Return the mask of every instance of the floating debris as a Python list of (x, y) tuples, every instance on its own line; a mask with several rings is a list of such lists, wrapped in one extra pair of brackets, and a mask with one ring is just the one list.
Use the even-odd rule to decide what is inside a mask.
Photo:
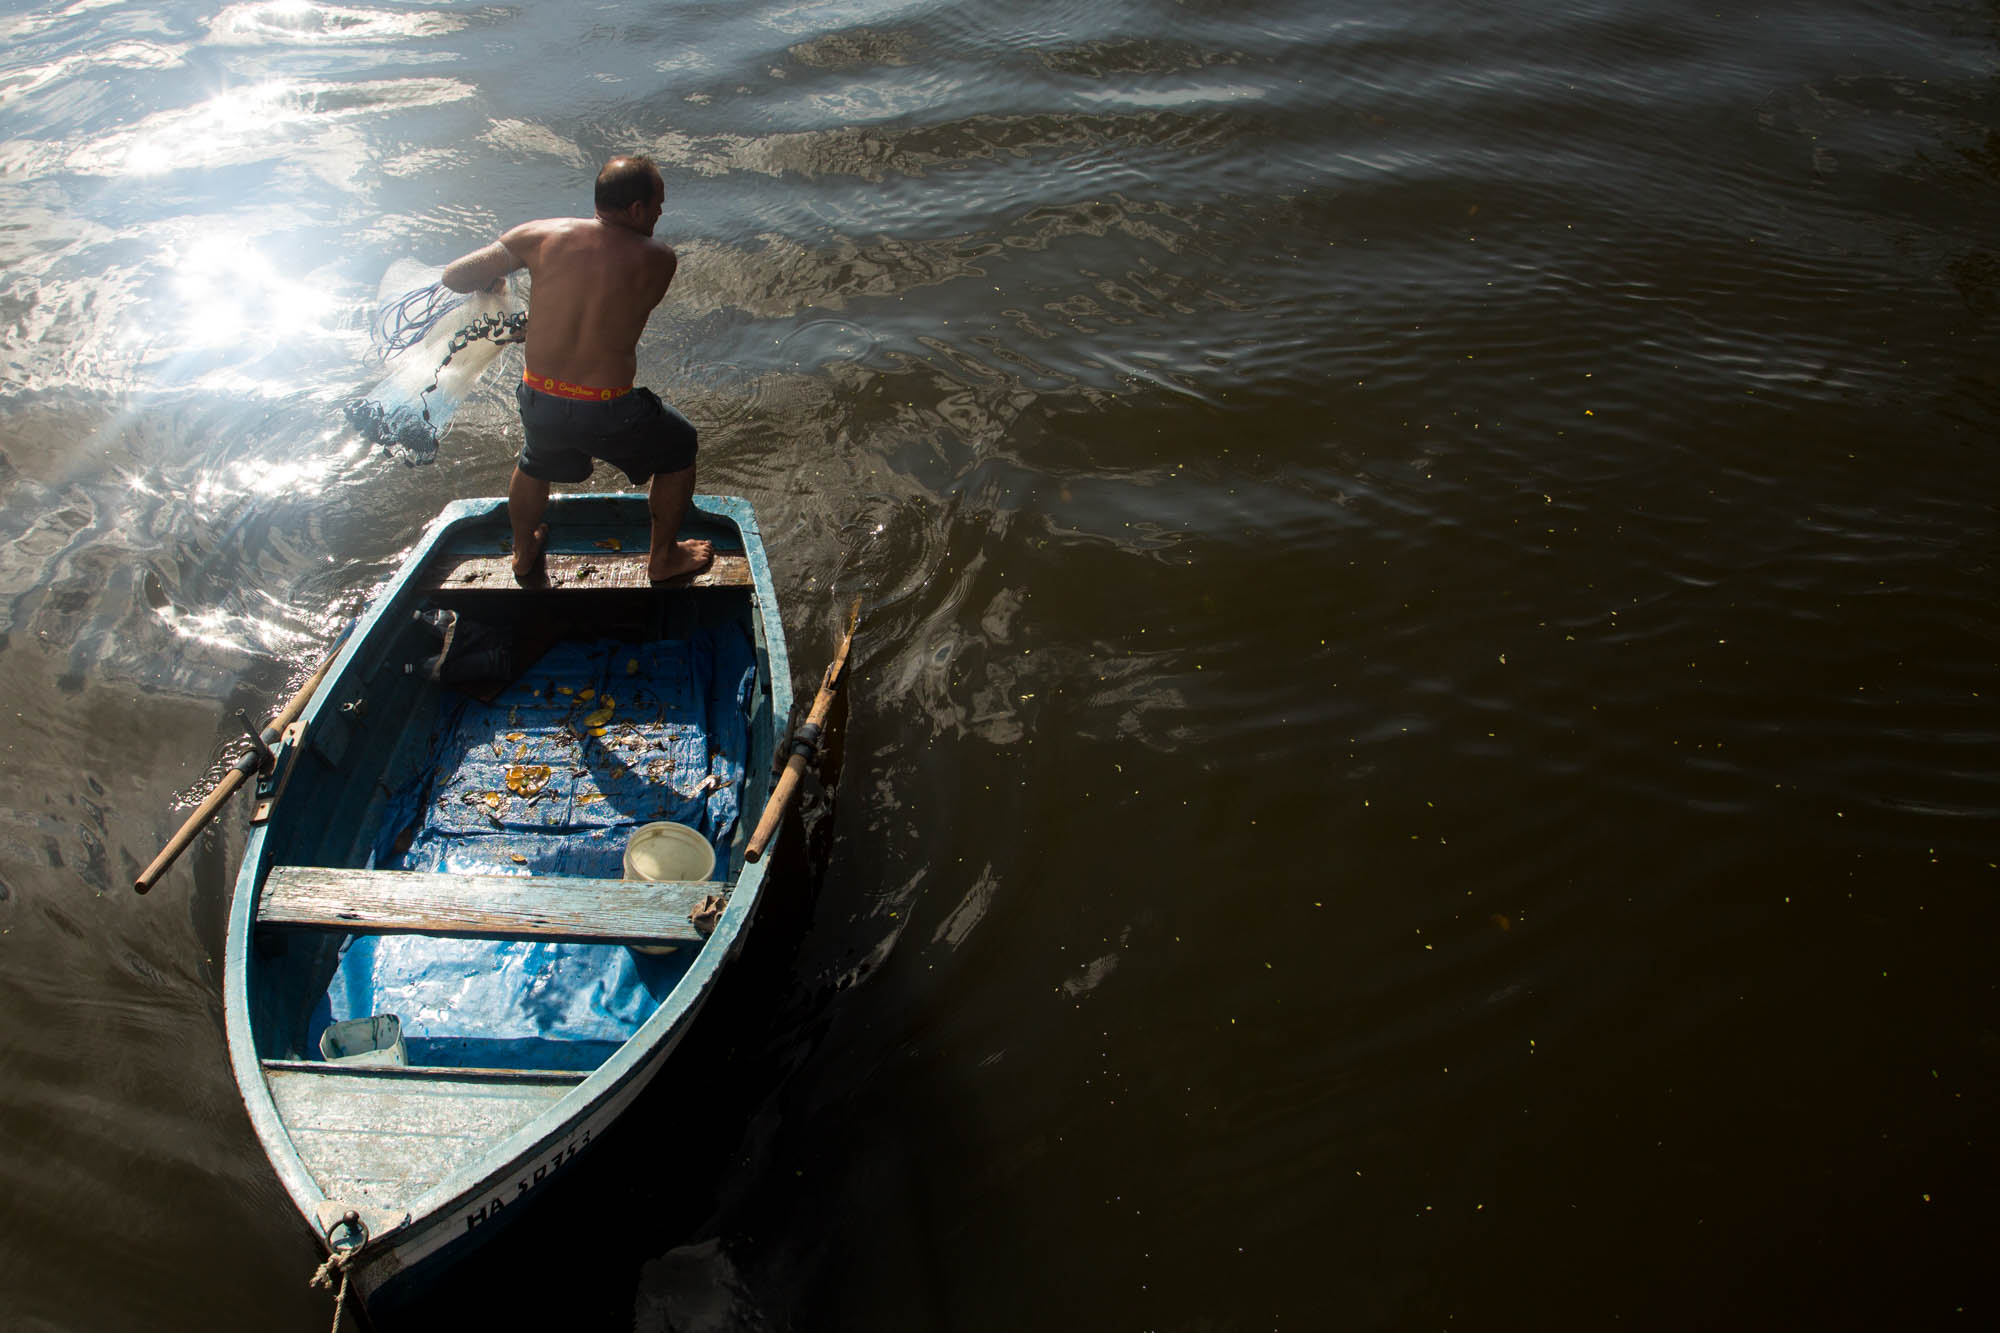
[(524, 796), (537, 794), (545, 787), (551, 777), (551, 768), (546, 765), (516, 765), (509, 766), (505, 776), (506, 783), (509, 790)]

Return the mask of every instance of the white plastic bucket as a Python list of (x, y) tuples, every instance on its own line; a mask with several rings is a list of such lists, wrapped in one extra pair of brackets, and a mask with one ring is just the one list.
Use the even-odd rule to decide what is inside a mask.
[(625, 879), (654, 882), (692, 881), (699, 882), (710, 880), (715, 868), (715, 853), (709, 841), (693, 828), (673, 822), (657, 822), (638, 827), (628, 840), (623, 861)]
[(406, 1065), (407, 1057), (399, 1016), (392, 1014), (379, 1014), (369, 1017), (332, 1023), (323, 1031), (319, 1044), (322, 1056), (330, 1062), (361, 1065)]

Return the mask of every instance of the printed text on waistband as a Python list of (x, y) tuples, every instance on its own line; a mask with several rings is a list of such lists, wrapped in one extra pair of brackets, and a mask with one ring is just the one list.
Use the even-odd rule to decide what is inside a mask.
[(554, 377), (541, 375), (531, 370), (526, 370), (522, 380), (530, 387), (545, 393), (569, 399), (584, 401), (609, 401), (631, 392), (631, 386), (619, 388), (608, 388), (579, 385)]

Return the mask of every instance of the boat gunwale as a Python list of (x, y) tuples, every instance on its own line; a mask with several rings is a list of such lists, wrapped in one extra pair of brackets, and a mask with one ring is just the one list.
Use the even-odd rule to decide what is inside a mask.
[[(608, 1104), (637, 1095), (636, 1080), (651, 1078), (697, 1016), (723, 967), (734, 956), (759, 901), (769, 861), (767, 857), (742, 866), (721, 918), (672, 991), (615, 1053), (527, 1123), (404, 1205), (402, 1222), (368, 1239), (357, 1266), (365, 1269), (370, 1256), (413, 1249), (401, 1271), (457, 1239), (429, 1234), (511, 1177), (519, 1163), (534, 1156), (542, 1146), (572, 1135)], [(331, 1248), (317, 1206), (330, 1201), (305, 1165), (279, 1113), (257, 1050), (249, 1012), (249, 971), (257, 902), (270, 867), (266, 825), (252, 827), (233, 886), (225, 949), (224, 1000), (226, 1037), (235, 1081), (261, 1146), (287, 1193), (324, 1248)], [(434, 519), (356, 625), (300, 719), (305, 735), (338, 693), (379, 626), (424, 593), (418, 575), (457, 529), (491, 517), (505, 508), (504, 497), (452, 501)], [(791, 677), (780, 612), (760, 529), (747, 499), (697, 494), (691, 511), (734, 524), (751, 566), (752, 617), (760, 634), (756, 652), (768, 676), (771, 740), (775, 754), (792, 709)], [(556, 498), (552, 511), (596, 500), (645, 504), (643, 493), (586, 492)], [(295, 760), (282, 743), (277, 756), (281, 765)]]

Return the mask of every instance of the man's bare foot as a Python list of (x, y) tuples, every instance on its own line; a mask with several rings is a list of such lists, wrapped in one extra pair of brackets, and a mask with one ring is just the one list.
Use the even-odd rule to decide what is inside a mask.
[(525, 550), (517, 549), (513, 554), (512, 569), (516, 582), (524, 586), (538, 586), (547, 582), (545, 556), (549, 526), (545, 523), (535, 528), (530, 542)]
[(714, 553), (712, 544), (705, 540), (686, 540), (673, 543), (663, 551), (656, 551), (649, 556), (648, 575), (652, 582), (657, 583), (701, 573), (713, 563)]

